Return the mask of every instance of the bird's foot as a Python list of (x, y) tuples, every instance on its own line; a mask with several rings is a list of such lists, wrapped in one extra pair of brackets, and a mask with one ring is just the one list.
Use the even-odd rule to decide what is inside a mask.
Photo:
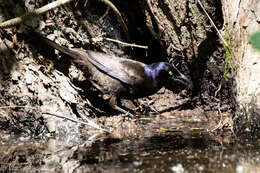
[(130, 113), (130, 112), (123, 109), (116, 105), (114, 105), (114, 109), (119, 110), (117, 111), (121, 112), (125, 114), (125, 116), (131, 116), (129, 117), (134, 118), (134, 115)]

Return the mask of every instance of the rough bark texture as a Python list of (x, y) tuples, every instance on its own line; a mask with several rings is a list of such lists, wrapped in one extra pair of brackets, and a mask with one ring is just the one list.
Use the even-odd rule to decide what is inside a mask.
[[(192, 92), (193, 101), (195, 101), (197, 107), (201, 103), (205, 110), (214, 110), (218, 107), (222, 111), (231, 110), (234, 105), (234, 101), (232, 99), (234, 96), (232, 89), (232, 80), (227, 78), (224, 76), (225, 66), (225, 59), (222, 47), (215, 30), (200, 6), (195, 0), (177, 1), (165, 0), (161, 1), (157, 0), (140, 0), (141, 4), (144, 8), (143, 12), (146, 18), (146, 25), (149, 31), (155, 39), (159, 42), (162, 53), (162, 56), (179, 63), (181, 63), (180, 67), (189, 75), (194, 83), (194, 88)], [(220, 1), (201, 1), (204, 7), (220, 30), (223, 25), (223, 21)]]
[(255, 32), (260, 30), (260, 0), (222, 0), (225, 25), (226, 27), (225, 32), (227, 32), (232, 41), (232, 49), (234, 53), (234, 57), (232, 62), (236, 68), (236, 73), (235, 77), (236, 81), (237, 96), (237, 100), (239, 104), (241, 109), (243, 109), (244, 115), (248, 116), (254, 124), (259, 124), (260, 108), (260, 53), (253, 49), (249, 42), (249, 36)]

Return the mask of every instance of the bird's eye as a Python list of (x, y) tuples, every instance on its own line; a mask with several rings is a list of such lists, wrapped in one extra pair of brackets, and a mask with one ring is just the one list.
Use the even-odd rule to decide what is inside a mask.
[(172, 76), (173, 74), (173, 72), (171, 71), (169, 71), (169, 75)]

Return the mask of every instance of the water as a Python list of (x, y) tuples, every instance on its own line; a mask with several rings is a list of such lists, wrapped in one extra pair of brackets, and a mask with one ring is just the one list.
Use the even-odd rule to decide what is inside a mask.
[(14, 172), (69, 172), (73, 170), (77, 172), (136, 172), (149, 173), (154, 172), (158, 173), (163, 172), (169, 173), (176, 172), (226, 172), (235, 173), (260, 172), (260, 157), (259, 150), (260, 139), (253, 140), (229, 139), (229, 143), (222, 143), (216, 140), (218, 135), (213, 135), (200, 131), (193, 131), (187, 132), (186, 130), (185, 134), (178, 132), (169, 132), (161, 133), (156, 136), (146, 137), (139, 139), (118, 139), (103, 135), (94, 142), (88, 141), (81, 142), (81, 144), (68, 146), (66, 142), (62, 148), (61, 144), (61, 137), (51, 137), (44, 140), (29, 139), (29, 137), (4, 136), (5, 140), (0, 146), (1, 160), (0, 165), (1, 171)]

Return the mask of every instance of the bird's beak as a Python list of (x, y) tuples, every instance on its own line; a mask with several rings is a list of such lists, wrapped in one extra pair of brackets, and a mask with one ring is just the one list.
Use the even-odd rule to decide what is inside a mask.
[(192, 83), (191, 80), (190, 80), (176, 68), (175, 71), (176, 69), (177, 73), (178, 74), (172, 75), (173, 82), (174, 81), (178, 82), (188, 87), (192, 87)]
[(186, 86), (187, 86), (191, 85), (191, 81), (185, 76), (186, 75), (180, 74), (180, 76), (177, 76), (174, 80)]

